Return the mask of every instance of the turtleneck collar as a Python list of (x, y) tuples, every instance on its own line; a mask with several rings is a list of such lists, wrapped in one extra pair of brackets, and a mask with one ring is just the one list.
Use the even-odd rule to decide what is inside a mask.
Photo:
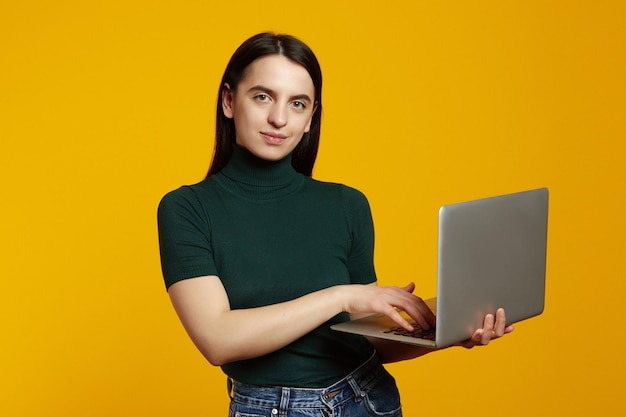
[(278, 161), (268, 161), (257, 157), (248, 151), (234, 145), (232, 155), (227, 164), (217, 175), (231, 191), (249, 198), (260, 199), (271, 199), (281, 197), (297, 190), (301, 185), (305, 177), (295, 171), (291, 164), (291, 154)]

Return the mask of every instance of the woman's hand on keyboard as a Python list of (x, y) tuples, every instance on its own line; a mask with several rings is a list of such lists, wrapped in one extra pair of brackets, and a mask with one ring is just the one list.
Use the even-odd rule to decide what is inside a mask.
[(353, 318), (357, 317), (364, 314), (382, 313), (388, 316), (396, 322), (400, 326), (410, 331), (414, 330), (413, 326), (403, 317), (399, 314), (399, 310), (404, 311), (423, 329), (435, 328), (435, 317), (430, 309), (421, 298), (413, 294), (415, 287), (415, 283), (410, 283), (404, 287), (386, 286), (379, 286), (375, 283), (367, 285), (351, 285), (345, 286), (349, 295), (343, 305), (343, 311), (349, 312)]

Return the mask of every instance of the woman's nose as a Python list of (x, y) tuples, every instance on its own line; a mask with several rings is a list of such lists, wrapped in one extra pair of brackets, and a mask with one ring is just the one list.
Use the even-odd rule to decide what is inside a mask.
[(281, 105), (277, 104), (272, 107), (268, 116), (268, 122), (275, 127), (281, 127), (287, 125), (287, 111), (285, 107)]

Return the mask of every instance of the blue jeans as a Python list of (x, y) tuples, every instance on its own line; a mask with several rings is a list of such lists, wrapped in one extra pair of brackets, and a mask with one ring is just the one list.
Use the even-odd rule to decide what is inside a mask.
[(231, 399), (229, 417), (392, 417), (402, 417), (399, 394), (394, 378), (384, 369), (377, 356), (373, 355), (370, 359), (346, 377), (327, 388), (315, 389), (248, 385), (229, 379), (228, 386)]

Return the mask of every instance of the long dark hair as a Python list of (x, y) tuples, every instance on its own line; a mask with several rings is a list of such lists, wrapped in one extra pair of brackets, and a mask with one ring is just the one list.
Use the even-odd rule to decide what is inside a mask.
[(270, 55), (282, 55), (305, 68), (309, 74), (313, 82), (315, 90), (315, 100), (317, 107), (312, 117), (310, 129), (303, 137), (292, 153), (291, 162), (295, 170), (307, 176), (311, 176), (318, 150), (321, 124), (322, 100), (322, 75), (319, 63), (315, 55), (309, 47), (298, 39), (290, 35), (265, 32), (253, 36), (240, 45), (231, 58), (226, 68), (222, 78), (218, 94), (216, 113), (216, 132), (214, 154), (207, 176), (217, 173), (225, 166), (231, 157), (235, 140), (235, 128), (233, 119), (228, 118), (224, 115), (222, 107), (222, 94), (226, 84), (234, 91), (245, 75), (246, 70), (251, 63), (259, 58)]

